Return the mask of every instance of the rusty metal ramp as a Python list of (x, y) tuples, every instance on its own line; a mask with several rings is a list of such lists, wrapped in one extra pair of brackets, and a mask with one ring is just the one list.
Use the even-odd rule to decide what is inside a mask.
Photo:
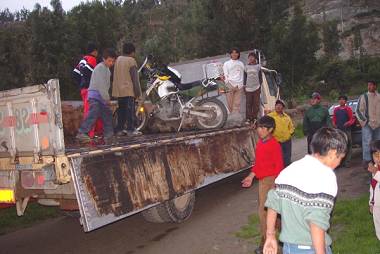
[(191, 191), (220, 180), (250, 167), (253, 160), (252, 156), (256, 141), (256, 134), (252, 128), (246, 127), (199, 133), (194, 132), (175, 135), (165, 135), (155, 138), (140, 138), (140, 142), (120, 142), (119, 146), (104, 147), (103, 149), (96, 149), (74, 152), (68, 155), (71, 162), (71, 173), (73, 178), (81, 214), (81, 221), (85, 231), (90, 231), (136, 213), (160, 203), (182, 195), (187, 192)]

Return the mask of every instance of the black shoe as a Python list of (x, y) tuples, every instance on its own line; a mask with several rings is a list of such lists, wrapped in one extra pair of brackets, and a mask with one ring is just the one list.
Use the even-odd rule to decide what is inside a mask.
[(369, 165), (370, 161), (363, 161), (362, 163), (363, 169), (367, 170)]
[(104, 137), (104, 141), (105, 145), (111, 145), (117, 143), (116, 137), (115, 136), (112, 136), (108, 137)]
[(126, 132), (122, 130), (123, 131), (117, 131), (115, 135), (119, 137), (122, 137), (127, 135), (127, 133)]
[(255, 254), (263, 254), (263, 247), (259, 247), (255, 249)]

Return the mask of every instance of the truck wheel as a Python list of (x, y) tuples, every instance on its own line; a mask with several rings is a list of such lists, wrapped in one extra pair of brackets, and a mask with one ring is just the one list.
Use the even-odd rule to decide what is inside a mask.
[(145, 220), (156, 223), (162, 223), (169, 222), (180, 223), (184, 221), (189, 218), (193, 210), (195, 201), (195, 192), (190, 192), (183, 195), (172, 200), (170, 200), (156, 206), (143, 211), (142, 214)]

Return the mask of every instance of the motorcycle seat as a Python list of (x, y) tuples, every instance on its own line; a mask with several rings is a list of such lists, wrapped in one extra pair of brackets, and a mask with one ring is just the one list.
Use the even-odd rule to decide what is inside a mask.
[(188, 90), (194, 87), (199, 86), (201, 85), (201, 81), (193, 81), (195, 82), (183, 83), (179, 83), (177, 84), (177, 88), (180, 90)]

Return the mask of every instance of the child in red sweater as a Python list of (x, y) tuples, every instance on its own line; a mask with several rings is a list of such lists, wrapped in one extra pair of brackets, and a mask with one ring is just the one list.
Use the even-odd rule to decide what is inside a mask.
[(255, 162), (249, 175), (242, 180), (242, 187), (247, 188), (251, 186), (254, 178), (256, 177), (259, 182), (259, 188), (258, 211), (260, 224), (261, 244), (255, 251), (256, 254), (263, 253), (262, 249), (265, 242), (266, 228), (266, 211), (264, 205), (269, 191), (274, 185), (275, 178), (277, 177), (283, 168), (283, 158), (280, 144), (271, 136), (275, 128), (275, 122), (273, 118), (269, 116), (264, 116), (257, 121), (257, 133), (259, 137), (259, 140), (256, 146), (255, 155)]

